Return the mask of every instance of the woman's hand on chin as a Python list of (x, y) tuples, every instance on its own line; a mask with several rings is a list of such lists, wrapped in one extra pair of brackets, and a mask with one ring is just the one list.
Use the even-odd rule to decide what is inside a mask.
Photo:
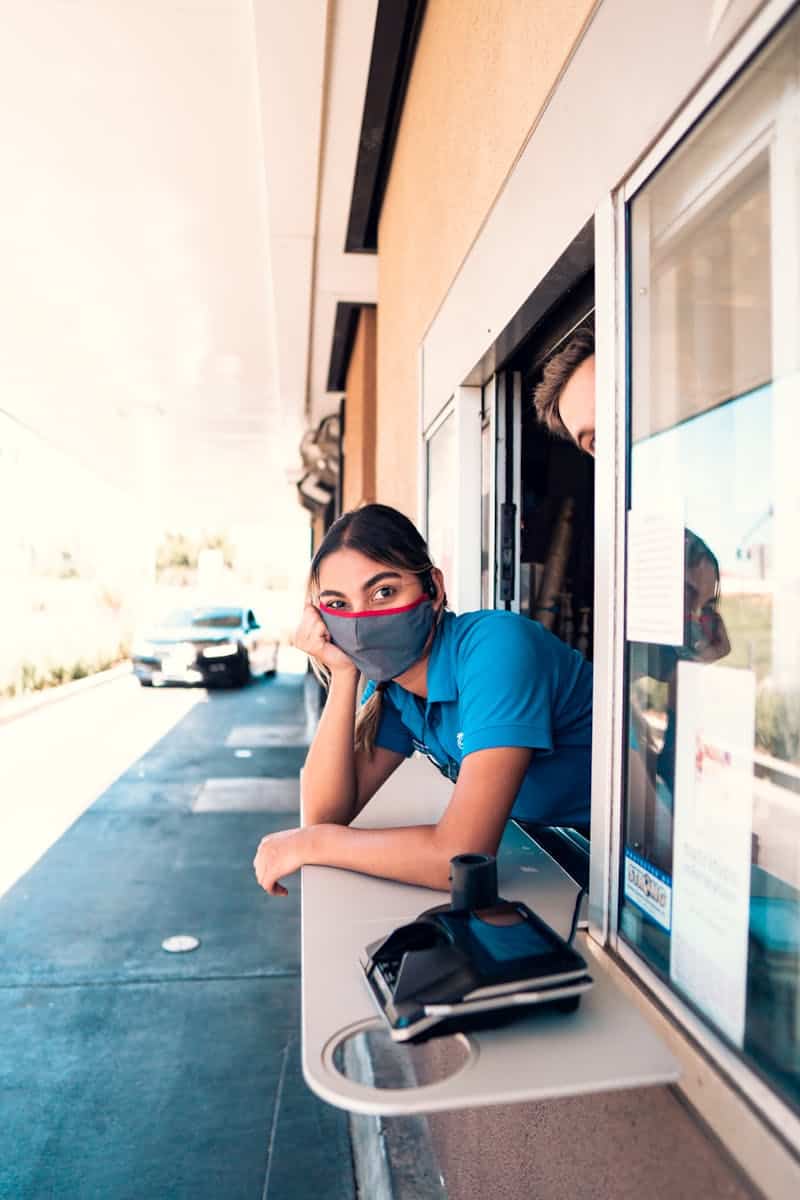
[(265, 836), (260, 843), (253, 864), (255, 875), (261, 887), (272, 896), (285, 896), (289, 893), (279, 880), (293, 873), (310, 860), (310, 842), (312, 831), (310, 827), (281, 831)]
[(357, 676), (358, 671), (351, 659), (339, 648), (333, 644), (327, 628), (317, 608), (313, 605), (307, 604), (304, 609), (303, 616), (292, 640), (294, 646), (313, 658), (333, 674), (348, 673)]

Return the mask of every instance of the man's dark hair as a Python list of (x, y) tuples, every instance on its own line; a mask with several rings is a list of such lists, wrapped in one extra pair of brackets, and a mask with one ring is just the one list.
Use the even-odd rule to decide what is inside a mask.
[(594, 329), (585, 325), (573, 335), (564, 347), (551, 357), (544, 367), (542, 379), (534, 390), (533, 398), (535, 410), (539, 420), (556, 436), (572, 440), (571, 436), (562, 421), (559, 412), (559, 403), (562, 392), (577, 368), (595, 352)]

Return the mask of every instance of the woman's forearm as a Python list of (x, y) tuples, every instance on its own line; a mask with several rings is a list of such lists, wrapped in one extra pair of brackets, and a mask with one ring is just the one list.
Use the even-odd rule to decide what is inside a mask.
[(303, 824), (307, 826), (330, 822), (337, 824), (349, 822), (354, 817), (357, 793), (354, 744), (354, 728), (358, 673), (354, 670), (334, 674), (317, 730), (307, 756), (302, 775), (302, 798)]
[(384, 829), (355, 829), (334, 824), (318, 824), (310, 833), (310, 849), (305, 863), (337, 867), (435, 889), (447, 890), (449, 886), (449, 861), (452, 853), (443, 843), (436, 826), (420, 826)]

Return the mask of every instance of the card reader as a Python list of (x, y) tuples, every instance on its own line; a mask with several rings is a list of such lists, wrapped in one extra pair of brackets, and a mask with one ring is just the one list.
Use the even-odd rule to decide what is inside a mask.
[(451, 904), (429, 910), (366, 948), (360, 959), (369, 987), (394, 1041), (420, 1040), (430, 1035), (500, 1024), (537, 1005), (568, 1012), (577, 1008), (581, 995), (593, 985), (583, 957), (523, 903), (498, 898), (496, 860), (492, 855), (457, 855), (451, 862)]

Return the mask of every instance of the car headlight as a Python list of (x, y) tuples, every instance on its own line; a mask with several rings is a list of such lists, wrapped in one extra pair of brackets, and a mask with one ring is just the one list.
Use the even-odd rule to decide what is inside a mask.
[(226, 642), (216, 646), (207, 647), (203, 652), (204, 657), (209, 658), (219, 658), (234, 655), (238, 652), (238, 644)]

